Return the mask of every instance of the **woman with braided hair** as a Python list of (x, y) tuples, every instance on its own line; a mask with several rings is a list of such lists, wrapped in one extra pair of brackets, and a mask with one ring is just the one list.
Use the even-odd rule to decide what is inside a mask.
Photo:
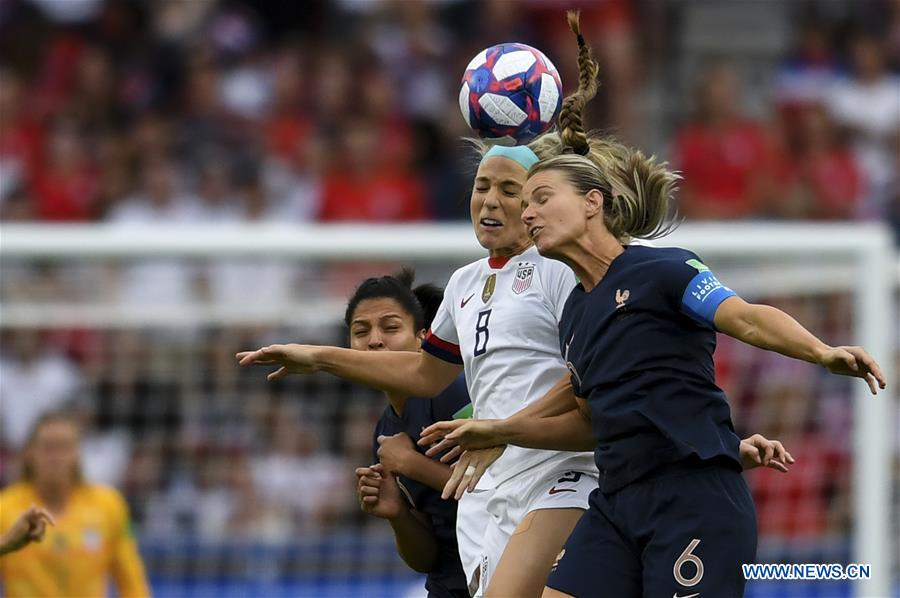
[(770, 306), (748, 304), (722, 284), (694, 252), (674, 247), (653, 247), (622, 243), (627, 238), (651, 239), (664, 235), (672, 226), (670, 203), (675, 177), (649, 176), (636, 195), (623, 194), (619, 179), (630, 173), (640, 176), (643, 160), (639, 151), (612, 165), (595, 159), (599, 146), (584, 130), (570, 124), (563, 138), (566, 147), (560, 154), (532, 165), (522, 193), (526, 204), (522, 217), (534, 246), (542, 256), (568, 264), (580, 280), (567, 299), (559, 322), (559, 340), (576, 398), (576, 407), (547, 416), (547, 405), (560, 405), (559, 396), (548, 396), (508, 419), (435, 423), (420, 434), (420, 444), (434, 444), (431, 451), (477, 449), (503, 445), (566, 450), (594, 450), (600, 481), (590, 498), (590, 505), (560, 553), (543, 594), (545, 598), (597, 596), (638, 597), (743, 596), (745, 582), (742, 565), (754, 562), (757, 540), (756, 516), (752, 498), (740, 471), (747, 468), (745, 448), (734, 431), (727, 398), (715, 382), (713, 355), (718, 331), (754, 346), (825, 367), (833, 373), (862, 378), (874, 395), (887, 384), (880, 368), (861, 346), (830, 347), (788, 315)]
[[(541, 416), (572, 409), (575, 400), (558, 343), (558, 325), (565, 299), (577, 282), (571, 270), (562, 263), (543, 258), (535, 250), (522, 221), (522, 189), (528, 169), (541, 159), (559, 155), (567, 145), (565, 139), (583, 132), (580, 111), (596, 91), (596, 66), (578, 29), (577, 15), (570, 15), (569, 22), (579, 39), (579, 89), (563, 103), (560, 119), (563, 131), (542, 136), (526, 147), (487, 147), (476, 143), (481, 156), (471, 196), (471, 215), (476, 237), (490, 256), (456, 270), (446, 286), (444, 298), (419, 352), (362, 352), (333, 347), (301, 345), (275, 345), (237, 354), (241, 364), (271, 364), (281, 366), (268, 377), (273, 380), (289, 374), (322, 371), (390, 392), (432, 397), (444, 389), (464, 369), (475, 418), (506, 418), (548, 394), (553, 399), (534, 414)], [(457, 535), (461, 561), (473, 595), (538, 597), (561, 547), (588, 505), (587, 494), (598, 481), (590, 453), (510, 447), (494, 462), (492, 454), (475, 451), (460, 455), (443, 496), (458, 498)], [(661, 166), (613, 141), (599, 140), (591, 147), (596, 161), (608, 165), (618, 193), (634, 198), (669, 180)]]

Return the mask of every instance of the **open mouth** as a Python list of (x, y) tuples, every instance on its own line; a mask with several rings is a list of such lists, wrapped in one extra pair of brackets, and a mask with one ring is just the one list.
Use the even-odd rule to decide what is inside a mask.
[(503, 226), (502, 222), (494, 219), (488, 218), (482, 218), (479, 222), (482, 227), (489, 229), (497, 229)]
[(540, 226), (536, 226), (529, 229), (529, 235), (533, 240), (543, 229), (544, 228)]

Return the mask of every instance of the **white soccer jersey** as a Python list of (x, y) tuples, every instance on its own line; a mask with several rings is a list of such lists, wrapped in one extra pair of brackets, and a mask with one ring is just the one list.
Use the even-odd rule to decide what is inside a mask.
[[(576, 284), (574, 273), (562, 263), (543, 257), (532, 247), (512, 258), (486, 258), (460, 268), (449, 279), (442, 302), (423, 345), (424, 350), (445, 361), (464, 365), (466, 379), (476, 419), (502, 419), (510, 416), (543, 397), (568, 371), (560, 354), (558, 322), (569, 294)], [(493, 487), (523, 471), (545, 463), (555, 468), (561, 464), (571, 462), (570, 468), (585, 471), (595, 469), (591, 453), (564, 452), (509, 447), (492, 466), (478, 487)]]

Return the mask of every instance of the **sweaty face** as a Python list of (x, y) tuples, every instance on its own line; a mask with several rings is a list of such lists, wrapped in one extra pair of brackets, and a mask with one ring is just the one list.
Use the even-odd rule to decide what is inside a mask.
[(523, 189), (525, 207), (522, 216), (529, 237), (542, 255), (557, 256), (570, 244), (586, 231), (587, 217), (585, 200), (559, 170), (548, 170), (537, 173), (528, 180)]
[(522, 189), (527, 173), (524, 167), (514, 161), (504, 157), (494, 156), (482, 162), (477, 172), (471, 197), (471, 217), (477, 239), (484, 248), (488, 249), (492, 257), (509, 256), (518, 254), (530, 244), (521, 218), (522, 208)]
[(30, 451), (30, 457), (36, 483), (40, 485), (44, 483), (57, 483), (63, 480), (71, 480), (77, 467), (79, 455), (78, 431), (72, 422), (60, 420), (50, 421), (41, 426), (32, 444)]
[(353, 314), (350, 327), (351, 348), (357, 350), (368, 350), (419, 351), (421, 344), (421, 332), (415, 330), (413, 317), (394, 298), (373, 298), (360, 301)]

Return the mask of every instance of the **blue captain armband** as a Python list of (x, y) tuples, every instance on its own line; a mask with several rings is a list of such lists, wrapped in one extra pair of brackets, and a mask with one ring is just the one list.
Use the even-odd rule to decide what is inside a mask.
[(721, 284), (711, 271), (707, 270), (698, 273), (690, 282), (685, 289), (682, 299), (682, 311), (694, 319), (715, 329), (714, 318), (717, 309), (724, 300), (737, 294), (732, 290)]

